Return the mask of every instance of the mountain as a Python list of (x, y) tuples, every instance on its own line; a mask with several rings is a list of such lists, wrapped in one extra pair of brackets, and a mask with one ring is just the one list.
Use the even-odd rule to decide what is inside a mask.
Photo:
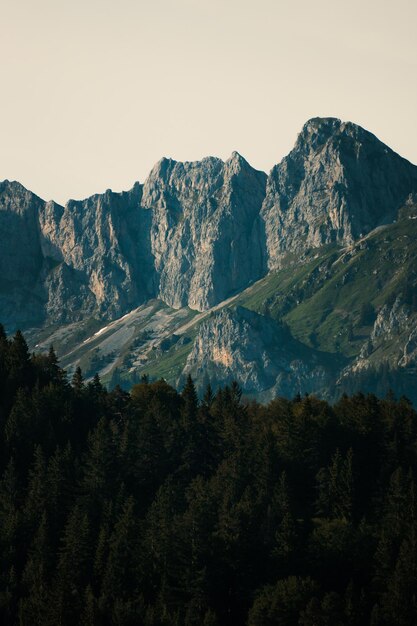
[(193, 163), (179, 163), (165, 158), (157, 164), (144, 184), (142, 206), (152, 212), (151, 241), (151, 251), (158, 280), (158, 297), (175, 309), (187, 305), (196, 310), (206, 310), (224, 299), (231, 293), (243, 288), (252, 280), (259, 278), (265, 273), (263, 232), (260, 211), (265, 195), (266, 175), (254, 169), (236, 152), (224, 163), (219, 159), (209, 158)]
[(332, 118), (314, 118), (305, 124), (291, 153), (273, 168), (268, 178), (267, 190), (262, 212), (265, 223), (268, 266), (273, 269), (281, 265), (286, 252), (299, 254), (310, 248), (316, 248), (336, 241), (349, 244), (366, 234), (381, 224), (392, 223), (411, 190), (416, 189), (416, 167), (400, 157), (371, 134), (355, 124), (342, 122)]
[[(213, 157), (182, 163), (165, 158), (157, 163), (143, 184), (136, 183), (129, 192), (97, 194), (82, 201), (71, 200), (63, 207), (53, 202), (45, 202), (15, 182), (0, 182), (0, 237), (1, 245), (0, 318), (8, 329), (24, 328), (33, 348), (44, 350), (53, 342), (64, 366), (70, 371), (79, 363), (89, 376), (97, 369), (107, 382), (129, 385), (145, 373), (181, 386), (188, 372), (195, 376), (200, 387), (209, 381), (238, 379), (247, 394), (268, 398), (278, 393), (288, 395), (305, 391), (332, 397), (354, 385), (372, 389), (382, 381), (407, 391), (417, 356), (416, 286), (417, 224), (417, 167), (406, 161), (361, 127), (332, 118), (314, 118), (305, 124), (292, 151), (267, 175), (252, 168), (237, 151), (226, 161)], [(375, 373), (384, 368), (384, 376)]]
[(285, 396), (306, 392), (320, 392), (331, 382), (330, 368), (325, 366), (324, 359), (318, 359), (314, 352), (293, 338), (288, 328), (269, 317), (264, 316), (238, 305), (235, 309), (223, 308), (199, 325), (198, 332), (184, 366), (183, 375), (191, 374), (194, 379), (200, 383), (224, 380), (226, 384), (238, 380), (248, 394), (258, 395), (268, 388), (270, 394)]

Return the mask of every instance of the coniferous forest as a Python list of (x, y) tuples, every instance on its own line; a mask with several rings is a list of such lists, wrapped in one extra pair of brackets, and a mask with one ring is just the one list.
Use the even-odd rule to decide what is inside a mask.
[(0, 539), (1, 550), (0, 623), (8, 625), (62, 626), (66, 625), (229, 626), (413, 625), (417, 623), (417, 414), (408, 400), (359, 394), (342, 398), (333, 406), (312, 396), (273, 400), (268, 406), (244, 400), (237, 385), (226, 386), (213, 393), (209, 387), (199, 401), (190, 377), (181, 394), (162, 381), (143, 380), (128, 393), (117, 387), (109, 393), (96, 377), (86, 384), (79, 368), (70, 381), (60, 367), (53, 349), (46, 355), (31, 355), (20, 331), (11, 339), (0, 331), (0, 422), (1, 426)]

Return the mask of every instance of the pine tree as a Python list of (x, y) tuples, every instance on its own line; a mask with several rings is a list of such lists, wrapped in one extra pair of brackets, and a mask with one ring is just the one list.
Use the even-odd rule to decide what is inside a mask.
[(212, 388), (210, 384), (211, 383), (208, 383), (205, 389), (204, 395), (203, 396), (202, 405), (208, 410), (210, 410), (214, 400), (214, 396)]
[(27, 495), (23, 510), (24, 522), (27, 528), (31, 530), (36, 526), (46, 505), (46, 466), (43, 452), (41, 446), (37, 445), (35, 448), (33, 464), (29, 472), (29, 482), (27, 491)]
[(24, 468), (27, 464), (27, 460), (32, 458), (34, 445), (33, 445), (36, 423), (36, 417), (32, 399), (26, 389), (19, 388), (16, 395), (13, 405), (6, 422), (4, 431), (6, 447), (19, 461), (19, 464)]
[(11, 458), (5, 470), (0, 483), (0, 552), (1, 556), (0, 585), (0, 589), (4, 589), (6, 594), (0, 602), (0, 618), (1, 616), (1, 607), (3, 601), (8, 606), (12, 600), (14, 587), (16, 580), (16, 572), (15, 565), (19, 555), (20, 540), (22, 534), (20, 509), (21, 499), (21, 487), (13, 458)]
[(291, 510), (290, 497), (286, 472), (284, 471), (281, 475), (273, 497), (273, 505), (277, 519), (275, 537), (275, 544), (273, 550), (273, 555), (278, 558), (281, 567), (288, 566), (290, 557), (293, 555), (297, 544), (297, 535), (296, 524)]
[(59, 556), (52, 593), (52, 602), (49, 608), (49, 620), (53, 616), (56, 624), (72, 626), (72, 624), (79, 623), (82, 611), (84, 591), (89, 581), (90, 545), (90, 534), (88, 516), (77, 506), (70, 512), (64, 531), (59, 552)]
[(88, 437), (89, 449), (83, 464), (84, 476), (81, 485), (85, 500), (93, 519), (98, 519), (101, 510), (107, 501), (114, 495), (115, 489), (114, 485), (117, 480), (117, 458), (115, 445), (108, 421), (103, 416), (94, 430)]
[(48, 612), (49, 595), (50, 591), (48, 584), (49, 571), (51, 559), (50, 548), (48, 542), (48, 531), (46, 514), (44, 510), (40, 518), (41, 521), (32, 541), (28, 554), (28, 558), (23, 572), (22, 581), (26, 590), (26, 594), (20, 604), (19, 616), (21, 626), (42, 626), (46, 623)]
[(175, 595), (174, 587), (177, 574), (177, 557), (178, 545), (175, 535), (175, 529), (173, 525), (173, 521), (176, 509), (176, 503), (179, 497), (172, 479), (168, 479), (158, 490), (146, 516), (143, 535), (141, 541), (144, 559), (141, 565), (143, 569), (142, 582), (144, 589), (159, 589), (159, 601), (162, 606), (162, 611), (173, 602)]
[(353, 512), (353, 491), (354, 487), (352, 459), (353, 453), (351, 448), (344, 459), (338, 449), (333, 456), (330, 464), (327, 469), (322, 468), (317, 475), (318, 497), (316, 506), (319, 514), (327, 517), (351, 520)]
[(30, 356), (27, 344), (20, 330), (18, 330), (9, 345), (7, 363), (9, 382), (9, 391), (13, 391), (19, 388), (26, 388), (30, 387), (33, 381), (32, 370), (30, 362)]
[(49, 460), (46, 468), (45, 489), (46, 507), (48, 514), (48, 522), (52, 532), (55, 537), (64, 524), (70, 507), (72, 503), (74, 487), (77, 479), (74, 457), (70, 442), (63, 448), (58, 446)]
[(201, 450), (204, 445), (205, 433), (203, 424), (199, 417), (198, 413), (199, 407), (197, 393), (191, 376), (189, 375), (185, 386), (181, 395), (183, 402), (181, 410), (181, 424), (183, 432), (182, 457), (184, 465), (184, 470), (191, 476), (195, 475), (201, 471)]
[(77, 366), (74, 372), (71, 382), (71, 384), (74, 390), (78, 393), (79, 393), (83, 390), (84, 386), (84, 379), (82, 373), (81, 367)]
[(183, 406), (181, 411), (183, 427), (186, 432), (191, 429), (194, 422), (196, 421), (198, 404), (198, 399), (193, 380), (189, 374), (187, 377), (186, 383), (182, 392), (181, 396), (183, 400)]
[(80, 621), (80, 626), (100, 626), (102, 623), (97, 599), (94, 595), (91, 585), (87, 585), (84, 595), (83, 608)]
[(59, 366), (59, 362), (55, 351), (53, 346), (51, 345), (49, 349), (48, 356), (48, 368), (49, 380), (54, 384), (61, 384), (65, 382), (66, 378), (66, 373)]
[[(6, 400), (6, 396), (8, 372), (8, 357), (9, 345), (3, 325), (0, 323), (0, 432), (2, 432), (4, 425), (6, 412), (8, 408)], [(0, 455), (2, 443), (0, 439)]]
[(104, 388), (101, 382), (100, 377), (98, 373), (96, 373), (93, 378), (93, 379), (88, 385), (88, 389), (90, 393), (93, 397), (99, 398), (103, 395), (104, 391)]
[(138, 572), (136, 567), (137, 553), (138, 530), (135, 518), (134, 508), (135, 504), (133, 497), (129, 497), (125, 502), (109, 539), (109, 548), (106, 566), (104, 570), (100, 604), (104, 610), (112, 606), (116, 600), (126, 601), (133, 596), (137, 587)]

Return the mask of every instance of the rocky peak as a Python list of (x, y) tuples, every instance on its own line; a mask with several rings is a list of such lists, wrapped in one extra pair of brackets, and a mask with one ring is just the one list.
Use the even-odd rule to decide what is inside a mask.
[(0, 211), (5, 211), (12, 212), (17, 215), (23, 216), (25, 214), (29, 213), (33, 216), (39, 208), (44, 202), (42, 199), (24, 187), (20, 182), (5, 180), (0, 183)]
[(315, 117), (307, 121), (298, 135), (294, 149), (309, 152), (318, 151), (329, 139), (331, 137), (338, 133), (343, 125), (340, 119), (330, 117), (326, 118)]
[[(45, 306), (50, 320), (59, 321), (61, 309), (78, 316), (88, 315), (117, 316), (155, 296), (175, 308), (186, 306), (199, 310), (207, 310), (282, 264), (287, 253), (292, 253), (299, 262), (307, 250), (333, 242), (350, 243), (379, 225), (395, 220), (400, 206), (407, 217), (414, 218), (417, 189), (417, 168), (391, 151), (374, 136), (358, 126), (332, 118), (313, 118), (305, 124), (292, 151), (267, 175), (255, 169), (236, 151), (226, 161), (213, 157), (191, 162), (181, 162), (165, 157), (155, 165), (143, 185), (137, 182), (129, 192), (116, 193), (110, 190), (79, 201), (71, 200), (63, 207), (53, 202), (46, 203), (16, 182), (0, 182), (0, 232), (2, 239), (1, 275), (5, 284), (34, 288), (39, 309)], [(68, 311), (67, 302), (74, 302), (74, 311)], [(81, 299), (70, 295), (84, 293)], [(32, 307), (28, 305), (28, 319)]]
[(189, 200), (195, 199), (196, 190), (203, 190), (207, 193), (214, 193), (221, 182), (223, 160), (213, 157), (207, 157), (200, 161), (188, 162), (178, 162), (172, 159), (163, 158), (152, 169), (144, 184), (143, 191), (143, 206), (147, 208), (178, 208), (178, 194)]
[(152, 209), (151, 247), (159, 277), (159, 296), (167, 303), (177, 309), (188, 304), (193, 309), (204, 310), (217, 303), (264, 273), (262, 225), (259, 216), (265, 193), (266, 175), (253, 169), (237, 152), (227, 162), (212, 156), (196, 162), (159, 162), (144, 185), (143, 206)]
[(382, 224), (392, 222), (409, 194), (417, 188), (417, 167), (397, 155), (371, 133), (356, 125), (333, 118), (312, 118), (304, 127), (298, 138), (294, 148), (281, 162), (272, 169), (268, 180), (266, 196), (262, 211), (265, 225), (269, 263), (270, 268), (279, 267), (286, 252), (302, 253), (306, 250), (337, 241), (349, 243)]
[(38, 215), (44, 205), (44, 201), (17, 182), (5, 180), (0, 185), (0, 231), (1, 241), (0, 276), (4, 282), (22, 281), (32, 283), (39, 273), (42, 260), (38, 222)]
[(229, 175), (238, 174), (243, 171), (252, 171), (253, 169), (245, 159), (236, 151), (234, 151), (229, 158), (225, 162), (225, 170)]

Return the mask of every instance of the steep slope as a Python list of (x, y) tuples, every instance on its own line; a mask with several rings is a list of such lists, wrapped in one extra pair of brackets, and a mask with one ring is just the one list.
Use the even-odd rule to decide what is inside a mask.
[(417, 189), (417, 168), (396, 154), (373, 135), (359, 126), (333, 118), (314, 118), (305, 124), (292, 152), (273, 168), (268, 178), (266, 197), (262, 210), (262, 215), (265, 222), (267, 255), (270, 270), (280, 266), (286, 253), (290, 252), (299, 255), (311, 248), (316, 248), (335, 241), (351, 243), (379, 225), (391, 223), (410, 192)]
[(30, 314), (30, 321), (34, 324), (41, 323), (43, 316), (42, 290), (41, 285), (45, 264), (41, 246), (38, 219), (39, 212), (44, 202), (17, 182), (10, 182), (6, 180), (0, 183), (0, 241), (1, 245), (0, 262), (0, 312), (2, 323), (9, 325), (24, 325)]
[(128, 192), (114, 193), (109, 190), (81, 201), (69, 201), (65, 207), (39, 199), (17, 183), (3, 183), (0, 188), (0, 201), (2, 220), (4, 303), (0, 315), (7, 324), (33, 325), (76, 321), (92, 316), (105, 320), (113, 319), (155, 297), (175, 308), (186, 306), (201, 311), (207, 310), (284, 263), (302, 261), (306, 251), (333, 242), (351, 243), (377, 226), (394, 221), (406, 197), (417, 188), (417, 168), (398, 156), (368, 132), (353, 124), (330, 118), (315, 118), (305, 125), (292, 152), (273, 168), (269, 176), (255, 170), (236, 152), (226, 161), (211, 157), (195, 162), (181, 163), (163, 158), (153, 169), (143, 185), (137, 184)]
[[(242, 288), (265, 273), (264, 234), (260, 211), (265, 194), (266, 175), (254, 169), (236, 152), (227, 162), (209, 157), (199, 162), (179, 163), (164, 158), (156, 165), (143, 186), (137, 183), (129, 192), (114, 193), (110, 190), (81, 201), (70, 201), (63, 207), (53, 202), (45, 202), (16, 183), (3, 182), (0, 188), (1, 226), (0, 237), (4, 243), (2, 256), (5, 300), (0, 312), (3, 322), (13, 327), (17, 323), (26, 327), (41, 323), (49, 324), (76, 321), (93, 315), (105, 320), (113, 319), (155, 296), (177, 309), (188, 304), (192, 309), (205, 310)], [(19, 316), (12, 315), (20, 301)], [(36, 307), (29, 303), (28, 299), (37, 298)]]
[[(44, 254), (53, 258), (57, 266), (48, 278), (48, 300), (46, 311), (48, 321), (63, 321), (62, 314), (66, 309), (68, 321), (93, 314), (110, 319), (137, 306), (154, 295), (156, 280), (150, 247), (150, 216), (140, 208), (142, 187), (137, 183), (130, 192), (114, 193), (110, 190), (81, 201), (70, 200), (64, 208), (47, 202), (39, 213), (39, 220)], [(69, 299), (72, 306), (66, 306)]]
[(105, 327), (97, 321), (81, 322), (31, 336), (31, 346), (46, 350), (52, 341), (57, 347), (63, 364), (71, 372), (79, 363), (89, 376), (97, 369), (106, 382), (119, 383), (128, 388), (145, 373), (156, 379), (161, 376), (180, 388), (188, 373), (192, 374), (200, 388), (210, 381), (214, 386), (220, 381), (238, 380), (247, 394), (266, 399), (277, 393), (291, 396), (298, 392), (312, 391), (333, 399), (344, 390), (370, 389), (383, 393), (390, 387), (417, 400), (413, 381), (417, 367), (417, 206), (411, 198), (400, 212), (401, 219), (396, 223), (376, 230), (350, 246), (342, 247), (335, 244), (314, 251), (298, 266), (291, 265), (271, 273), (211, 310), (198, 314), (186, 308), (175, 310), (155, 301), (147, 304)]
[(272, 397), (276, 395), (294, 395), (295, 393), (312, 392), (320, 393), (332, 379), (330, 368), (326, 367), (324, 358), (319, 358), (314, 352), (293, 339), (289, 330), (272, 319), (239, 306), (235, 308), (225, 308), (206, 319), (200, 326), (191, 351), (184, 366), (183, 375), (191, 374), (200, 389), (209, 382), (215, 387), (220, 381), (227, 382), (238, 381), (246, 393), (256, 395), (268, 393)]
[[(148, 358), (135, 368), (119, 368), (118, 381), (127, 386), (142, 374), (147, 373), (154, 377), (162, 376), (174, 384), (181, 385), (187, 372), (196, 377), (199, 384), (235, 379), (240, 382), (246, 393), (268, 398), (276, 392), (291, 395), (299, 390), (320, 392), (331, 399), (346, 388), (351, 392), (361, 388), (366, 390), (372, 377), (382, 379), (379, 389), (391, 387), (412, 396), (410, 379), (417, 367), (416, 331), (417, 323), (417, 207), (409, 200), (397, 223), (378, 229), (346, 248), (335, 244), (311, 252), (302, 264), (283, 268), (266, 276), (212, 311), (195, 316), (185, 327), (180, 323), (171, 327), (172, 341), (155, 341), (151, 353), (144, 347)], [(377, 374), (381, 367), (390, 367), (389, 383)], [(250, 316), (249, 309), (257, 313)]]
[(220, 159), (208, 158), (200, 162), (180, 163), (165, 158), (157, 164), (144, 184), (142, 205), (152, 211), (151, 247), (155, 260), (155, 269), (159, 276), (159, 297), (169, 305), (177, 308), (187, 305), (194, 309), (205, 310), (226, 298), (229, 294), (242, 288), (265, 273), (263, 227), (259, 214), (265, 194), (266, 175), (253, 169), (236, 151), (229, 160), (224, 163)]
[(80, 363), (89, 376), (96, 368), (106, 380), (128, 386), (142, 375), (161, 376), (180, 386), (188, 372), (202, 381), (239, 379), (246, 393), (253, 395), (315, 391), (331, 397), (338, 383), (340, 389), (357, 375), (387, 365), (396, 372), (412, 372), (417, 365), (417, 270), (417, 168), (385, 146), (374, 135), (355, 125), (331, 118), (315, 118), (305, 124), (291, 153), (273, 168), (269, 176), (252, 168), (237, 152), (226, 161), (211, 157), (193, 163), (164, 159), (157, 163), (143, 185), (136, 183), (129, 192), (98, 194), (81, 201), (70, 200), (65, 207), (42, 200), (16, 183), (0, 183), (0, 278), (0, 320), (12, 330), (18, 326), (29, 330), (31, 347), (44, 350), (52, 340), (70, 373)]

